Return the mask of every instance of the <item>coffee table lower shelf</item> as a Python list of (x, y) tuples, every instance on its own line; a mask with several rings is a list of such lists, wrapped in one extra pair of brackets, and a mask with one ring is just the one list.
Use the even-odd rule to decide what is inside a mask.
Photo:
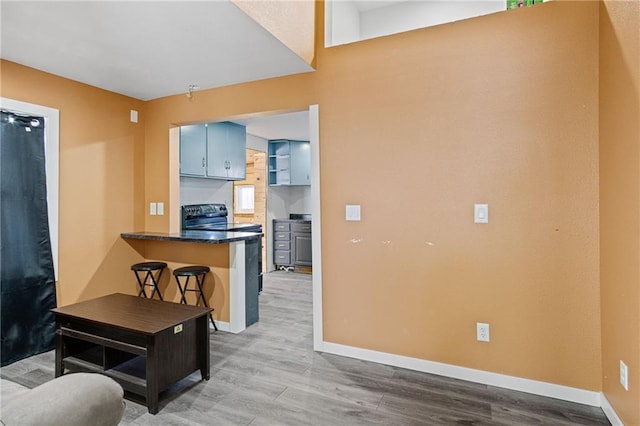
[[(88, 361), (71, 356), (63, 359), (63, 368), (67, 369), (72, 372), (76, 372), (99, 373), (107, 376), (113, 379), (123, 387), (124, 391), (139, 397), (144, 401), (147, 390), (146, 377), (140, 377), (140, 376), (120, 371), (121, 366), (105, 370), (103, 367)], [(145, 361), (143, 357), (139, 356), (131, 360), (142, 365), (142, 373), (144, 373), (144, 368)]]

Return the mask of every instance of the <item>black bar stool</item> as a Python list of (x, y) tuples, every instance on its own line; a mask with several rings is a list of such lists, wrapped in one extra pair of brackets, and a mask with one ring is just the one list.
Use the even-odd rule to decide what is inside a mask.
[[(186, 295), (187, 292), (196, 292), (196, 301), (195, 305), (198, 306), (201, 300), (206, 308), (210, 308), (203, 291), (203, 285), (205, 276), (210, 270), (210, 268), (206, 266), (188, 266), (184, 267), (178, 268), (173, 271), (181, 296), (180, 303), (187, 304)], [(193, 288), (189, 288), (189, 282), (191, 277), (195, 277), (196, 286)], [(211, 313), (209, 315), (215, 331), (218, 330)], [(180, 277), (187, 277), (183, 286), (180, 280)]]
[[(158, 286), (162, 273), (167, 266), (167, 264), (163, 262), (144, 262), (140, 263), (137, 263), (131, 266), (131, 269), (134, 273), (137, 279), (140, 288), (138, 296), (142, 296), (153, 299), (154, 295), (156, 292), (160, 300), (164, 300), (158, 287)], [(147, 296), (145, 289), (147, 286), (153, 288), (150, 297)], [(145, 272), (144, 278), (141, 278), (140, 273)], [(159, 271), (156, 276), (153, 272)]]

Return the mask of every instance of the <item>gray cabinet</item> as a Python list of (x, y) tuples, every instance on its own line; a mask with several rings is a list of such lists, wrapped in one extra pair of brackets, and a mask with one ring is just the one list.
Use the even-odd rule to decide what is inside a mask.
[(269, 140), (269, 186), (287, 186), (310, 185), (310, 170), (311, 166), (310, 145), (309, 141), (279, 140)]
[(274, 220), (273, 223), (274, 263), (277, 266), (292, 266), (291, 257), (291, 243), (290, 222), (287, 220)]
[(246, 175), (246, 130), (244, 126), (227, 122), (184, 126), (180, 127), (180, 176), (204, 177), (228, 180), (244, 180)]
[(274, 264), (278, 267), (312, 266), (312, 245), (311, 222), (285, 219), (274, 219), (273, 224), (274, 236), (273, 240), (274, 258)]
[(292, 251), (291, 251), (293, 258), (292, 263), (295, 265), (308, 266), (312, 266), (312, 251), (311, 228), (311, 223), (294, 223), (291, 224), (291, 243)]

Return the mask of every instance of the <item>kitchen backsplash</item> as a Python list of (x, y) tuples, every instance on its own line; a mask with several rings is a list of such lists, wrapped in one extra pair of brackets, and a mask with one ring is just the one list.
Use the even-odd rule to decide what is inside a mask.
[(298, 187), (290, 187), (290, 194), (289, 213), (311, 213), (312, 209), (311, 202), (311, 186), (300, 186)]
[(220, 180), (180, 177), (180, 205), (188, 204), (211, 203), (223, 203), (232, 209), (233, 203), (233, 182)]

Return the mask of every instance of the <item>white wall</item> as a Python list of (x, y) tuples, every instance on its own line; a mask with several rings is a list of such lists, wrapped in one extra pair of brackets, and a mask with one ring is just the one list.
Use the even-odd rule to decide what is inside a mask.
[(290, 187), (289, 200), (289, 213), (298, 213), (311, 214), (312, 209), (311, 202), (311, 186), (296, 186)]
[[(388, 2), (384, 1), (378, 2), (386, 6), (371, 8), (363, 8), (362, 12), (356, 5), (358, 1), (348, 0), (327, 0), (325, 11), (326, 24), (325, 33), (325, 46), (333, 46), (408, 31), (502, 11), (506, 11), (506, 0), (421, 0)], [(374, 6), (377, 2), (363, 2)]]
[(274, 216), (270, 219), (277, 219), (288, 218), (290, 213), (298, 213), (311, 214), (312, 209), (311, 202), (311, 186), (276, 186), (274, 187), (268, 187), (267, 202), (267, 207), (268, 215)]
[(326, 3), (331, 5), (326, 10), (325, 16), (328, 28), (325, 40), (325, 45), (330, 46), (344, 44), (356, 41), (360, 39), (360, 13), (353, 1), (331, 1)]
[(223, 203), (227, 205), (229, 214), (227, 221), (233, 222), (233, 182), (215, 179), (183, 177), (180, 177), (180, 205), (208, 203)]
[(267, 152), (268, 148), (268, 140), (261, 137), (257, 136), (247, 133), (246, 138), (246, 148), (255, 150), (263, 152)]
[(360, 39), (366, 39), (447, 23), (506, 10), (506, 1), (502, 0), (494, 1), (489, 0), (479, 1), (411, 1), (401, 2), (396, 5), (379, 8), (360, 13)]

